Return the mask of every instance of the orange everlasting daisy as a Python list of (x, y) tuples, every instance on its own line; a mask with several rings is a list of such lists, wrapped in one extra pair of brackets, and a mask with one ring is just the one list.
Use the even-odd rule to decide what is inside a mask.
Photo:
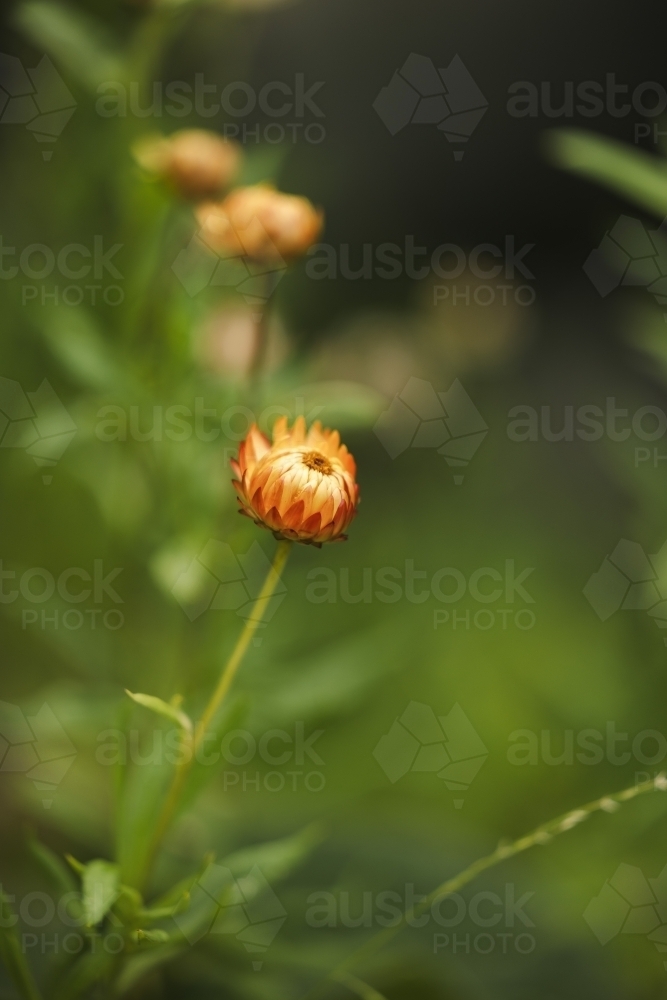
[(205, 241), (220, 254), (244, 255), (255, 261), (290, 261), (304, 254), (317, 239), (323, 226), (323, 215), (307, 198), (281, 193), (268, 184), (258, 184), (253, 186), (235, 189), (220, 203), (205, 202), (198, 207), (196, 213)]
[(337, 432), (323, 428), (317, 420), (307, 432), (304, 417), (299, 416), (290, 430), (285, 417), (279, 418), (274, 425), (271, 444), (254, 423), (240, 447), (238, 458), (230, 463), (237, 478), (233, 482), (238, 494), (241, 513), (252, 518), (256, 524), (271, 529), (277, 538), (320, 546), (324, 542), (346, 539), (345, 532), (355, 514), (359, 498), (359, 490), (355, 480), (356, 464)]

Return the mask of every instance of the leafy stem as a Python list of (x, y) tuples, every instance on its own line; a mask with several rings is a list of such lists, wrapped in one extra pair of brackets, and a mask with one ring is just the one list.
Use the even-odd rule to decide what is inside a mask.
[(183, 753), (175, 770), (171, 784), (156, 824), (147, 857), (145, 876), (149, 874), (152, 863), (177, 809), (191, 767), (216, 715), (221, 707), (229, 691), (253, 636), (261, 622), (262, 610), (278, 584), (292, 544), (287, 541), (280, 541), (276, 549), (273, 561), (254, 606), (221, 673), (218, 683), (192, 733), (183, 729), (182, 736)]
[(509, 858), (521, 853), (534, 846), (547, 843), (559, 834), (572, 829), (595, 812), (615, 812), (623, 803), (649, 792), (667, 790), (667, 776), (660, 774), (654, 778), (616, 793), (604, 796), (542, 824), (531, 832), (511, 842), (501, 841), (493, 852), (475, 861), (463, 871), (444, 882), (403, 914), (398, 922), (375, 935), (335, 967), (328, 975), (328, 980), (313, 988), (307, 995), (307, 1000), (324, 994), (330, 982), (344, 983), (361, 997), (365, 995), (358, 990), (360, 984), (368, 990), (368, 998), (380, 995), (351, 975), (351, 971), (380, 950), (416, 917), (430, 908), (435, 901), (453, 894), (472, 881), (482, 872)]

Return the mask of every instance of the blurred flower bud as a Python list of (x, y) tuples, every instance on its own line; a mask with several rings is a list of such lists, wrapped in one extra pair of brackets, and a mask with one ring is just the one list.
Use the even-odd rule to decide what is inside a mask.
[(262, 184), (234, 190), (221, 203), (206, 203), (199, 206), (196, 213), (202, 228), (202, 236), (211, 247), (221, 254), (242, 255), (255, 260), (268, 261), (289, 260), (304, 254), (319, 236), (323, 223), (323, 213), (315, 208), (308, 199), (279, 192), (269, 185)]
[(135, 158), (142, 168), (166, 181), (185, 199), (199, 201), (220, 195), (229, 185), (238, 171), (241, 157), (240, 147), (212, 132), (194, 129), (178, 131), (166, 138), (159, 135), (148, 136), (138, 142), (133, 149)]
[(249, 371), (256, 351), (257, 331), (257, 323), (254, 311), (247, 306), (224, 306), (209, 314), (199, 332), (197, 350), (200, 362), (205, 369), (223, 376), (245, 376)]

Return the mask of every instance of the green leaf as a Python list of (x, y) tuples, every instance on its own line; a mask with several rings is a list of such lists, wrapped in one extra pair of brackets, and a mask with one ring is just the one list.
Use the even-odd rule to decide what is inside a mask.
[(663, 159), (608, 138), (578, 130), (554, 130), (547, 134), (547, 154), (556, 165), (599, 183), (634, 202), (640, 207), (655, 214), (661, 219), (667, 214), (667, 162)]
[(0, 958), (23, 1000), (40, 1000), (40, 994), (32, 976), (21, 948), (19, 940), (13, 928), (17, 919), (4, 892), (0, 888)]
[(189, 734), (193, 732), (193, 725), (191, 719), (174, 704), (168, 703), (155, 696), (145, 694), (129, 692), (126, 688), (126, 694), (133, 700), (140, 705), (156, 713), (177, 723), (179, 727)]
[(94, 92), (101, 83), (120, 80), (123, 73), (122, 61), (117, 53), (113, 51), (109, 39), (101, 26), (75, 9), (52, 0), (32, 0), (19, 6), (15, 16), (18, 25), (38, 46), (51, 54), (78, 79), (81, 84)]
[(154, 921), (168, 918), (182, 912), (188, 908), (189, 902), (189, 891), (184, 890), (177, 901), (173, 905), (158, 907), (149, 907), (141, 910), (138, 915), (141, 920)]
[(143, 912), (143, 897), (135, 888), (121, 884), (119, 888), (119, 893), (113, 907), (114, 914), (120, 917), (123, 923), (136, 925), (140, 918)]
[(108, 980), (117, 961), (117, 956), (106, 950), (98, 941), (94, 951), (84, 953), (68, 970), (53, 992), (51, 1000), (74, 1000), (86, 993), (96, 984)]
[[(285, 877), (309, 852), (322, 835), (320, 829), (313, 825), (289, 837), (244, 848), (208, 866), (192, 883), (192, 905), (177, 921), (179, 931), (191, 944), (206, 935), (219, 908), (234, 899), (238, 888), (234, 880), (242, 880), (243, 898), (247, 904), (265, 890), (267, 882), (272, 884)], [(201, 877), (207, 883), (206, 891), (198, 884)]]
[(173, 776), (173, 767), (166, 758), (155, 762), (148, 761), (143, 765), (129, 767), (116, 811), (116, 850), (123, 883), (134, 886), (141, 884), (154, 831), (156, 819)]
[[(222, 739), (226, 733), (239, 727), (247, 716), (250, 705), (248, 697), (238, 695), (231, 699), (210, 728), (211, 745), (219, 747)], [(202, 790), (215, 776), (219, 770), (219, 765), (204, 762), (205, 756), (193, 761), (179, 807), (179, 814), (191, 805)]]
[(151, 910), (162, 908), (174, 909), (182, 900), (184, 896), (189, 897), (190, 890), (195, 882), (199, 879), (208, 866), (214, 861), (215, 857), (214, 852), (207, 852), (204, 856), (197, 872), (188, 876), (174, 884), (152, 903)]
[(138, 943), (142, 942), (155, 943), (165, 943), (169, 940), (169, 936), (166, 931), (159, 929), (152, 930), (138, 929), (131, 934), (133, 940)]
[(128, 958), (117, 978), (114, 985), (114, 996), (121, 996), (130, 990), (144, 975), (163, 964), (173, 959), (187, 949), (181, 944), (144, 950)]
[[(235, 877), (245, 877), (255, 865), (261, 869), (262, 874), (270, 883), (285, 877), (306, 857), (323, 836), (322, 827), (317, 824), (312, 824), (296, 834), (289, 837), (256, 845), (236, 851), (220, 861), (220, 865), (229, 869)], [(248, 897), (244, 886), (244, 896)]]
[(77, 884), (70, 871), (62, 858), (41, 842), (31, 833), (28, 837), (28, 845), (29, 851), (53, 883), (59, 888), (62, 893), (68, 893), (77, 891)]
[(118, 897), (120, 890), (120, 884), (118, 866), (112, 863), (102, 860), (94, 860), (86, 865), (82, 876), (84, 913), (86, 926), (92, 927), (100, 923)]
[(83, 308), (68, 308), (61, 305), (55, 310), (47, 312), (42, 328), (51, 349), (66, 370), (84, 386), (102, 390), (129, 390), (127, 374), (116, 360), (92, 316)]

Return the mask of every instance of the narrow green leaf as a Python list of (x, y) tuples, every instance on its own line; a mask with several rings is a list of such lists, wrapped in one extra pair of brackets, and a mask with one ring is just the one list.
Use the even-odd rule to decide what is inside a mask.
[(107, 343), (92, 314), (84, 309), (60, 305), (57, 310), (48, 311), (43, 318), (42, 330), (52, 351), (66, 370), (83, 385), (90, 388), (118, 392), (132, 391), (131, 379), (126, 370)]
[(136, 888), (120, 884), (118, 896), (114, 904), (114, 914), (117, 914), (125, 924), (134, 924), (135, 926), (143, 912), (143, 899), (141, 894)]
[(184, 891), (176, 903), (170, 906), (154, 907), (146, 908), (140, 911), (138, 915), (140, 919), (150, 921), (165, 919), (182, 912), (188, 908), (190, 899), (190, 895), (189, 891)]
[(667, 161), (644, 151), (632, 148), (612, 139), (578, 130), (555, 130), (548, 133), (546, 151), (551, 160), (557, 165), (601, 184), (632, 201), (642, 208), (656, 214), (661, 220), (667, 213)]
[(169, 936), (166, 931), (159, 929), (150, 930), (138, 929), (132, 933), (132, 939), (136, 942), (158, 943), (163, 944), (169, 940)]
[(146, 949), (128, 958), (114, 984), (113, 996), (122, 996), (127, 992), (145, 975), (154, 969), (178, 956), (186, 949), (181, 945), (171, 945), (150, 949)]
[(100, 923), (118, 897), (120, 890), (120, 884), (118, 866), (103, 860), (94, 860), (85, 866), (82, 878), (84, 915), (87, 927), (92, 927)]
[(321, 839), (323, 834), (322, 828), (317, 824), (312, 824), (296, 834), (288, 837), (240, 849), (220, 861), (220, 865), (229, 869), (235, 877), (246, 876), (251, 867), (258, 866), (266, 879), (271, 882), (283, 878), (293, 870)]
[(68, 970), (53, 992), (51, 1000), (76, 1000), (83, 995), (88, 993), (95, 984), (108, 981), (118, 958), (100, 945), (99, 940), (94, 951), (84, 953)]
[(31, 833), (28, 837), (28, 847), (30, 852), (53, 883), (64, 893), (76, 892), (77, 884), (70, 871), (62, 858), (41, 842)]
[(15, 16), (19, 26), (37, 45), (51, 54), (76, 77), (81, 84), (94, 91), (103, 82), (118, 81), (122, 78), (123, 66), (118, 54), (113, 51), (109, 39), (101, 26), (75, 9), (53, 0), (32, 0), (19, 6)]
[(173, 908), (182, 901), (184, 896), (189, 897), (190, 891), (195, 882), (199, 879), (208, 866), (215, 860), (215, 854), (212, 852), (207, 852), (202, 859), (199, 869), (195, 873), (191, 874), (173, 885), (160, 896), (152, 902), (151, 910), (162, 908)]
[(192, 734), (193, 726), (191, 719), (175, 705), (166, 702), (155, 696), (138, 693), (134, 693), (126, 689), (126, 693), (133, 701), (154, 712), (177, 723), (179, 727), (189, 734)]
[(71, 855), (66, 853), (65, 858), (68, 863), (77, 874), (83, 875), (86, 866)]

